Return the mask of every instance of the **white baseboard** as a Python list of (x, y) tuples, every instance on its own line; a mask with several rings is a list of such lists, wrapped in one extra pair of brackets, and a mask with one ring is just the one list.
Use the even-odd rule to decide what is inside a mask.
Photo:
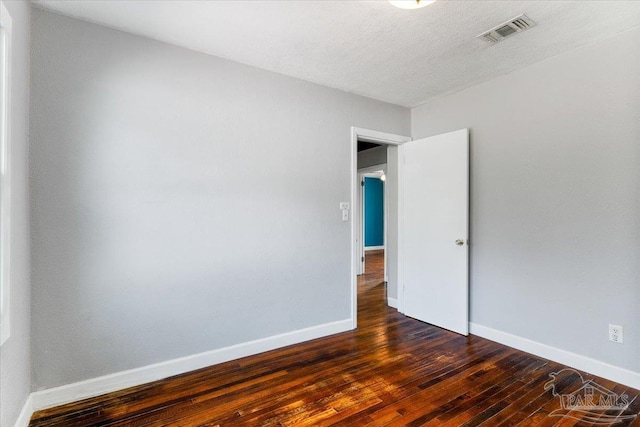
[(265, 338), (193, 355), (99, 377), (75, 383), (31, 393), (32, 410), (36, 411), (96, 396), (170, 377), (176, 375), (244, 357), (322, 337), (350, 330), (353, 328), (352, 319), (346, 319)]
[(364, 247), (364, 251), (366, 252), (367, 251), (380, 250), (384, 250), (385, 248), (385, 246), (383, 245), (381, 246), (372, 246)]
[(640, 389), (640, 373), (632, 371), (612, 365), (584, 356), (514, 335), (471, 322), (470, 325), (470, 332), (475, 335), (551, 360), (558, 363), (584, 371), (589, 373), (636, 389)]
[(31, 417), (34, 411), (33, 408), (33, 402), (32, 397), (33, 396), (29, 395), (13, 427), (28, 427)]
[(398, 303), (397, 299), (393, 298), (387, 298), (387, 305), (390, 307), (397, 309), (398, 307)]

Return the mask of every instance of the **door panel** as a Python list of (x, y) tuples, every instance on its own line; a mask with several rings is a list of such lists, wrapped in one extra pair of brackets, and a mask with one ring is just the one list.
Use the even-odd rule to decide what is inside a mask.
[(402, 248), (401, 263), (403, 287), (403, 310), (406, 315), (464, 335), (468, 334), (468, 174), (469, 167), (468, 144), (468, 129), (445, 134), (406, 143), (402, 145), (402, 198), (401, 205), (402, 225), (401, 236)]

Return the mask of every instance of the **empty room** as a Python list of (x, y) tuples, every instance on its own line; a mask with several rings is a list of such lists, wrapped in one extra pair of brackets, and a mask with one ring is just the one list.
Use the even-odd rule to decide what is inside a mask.
[(640, 426), (640, 1), (398, 0), (0, 0), (0, 427), (447, 426)]

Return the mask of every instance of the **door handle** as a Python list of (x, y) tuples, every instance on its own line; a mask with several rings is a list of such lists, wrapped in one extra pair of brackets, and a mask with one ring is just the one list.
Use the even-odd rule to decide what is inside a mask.
[(456, 245), (460, 246), (464, 245), (464, 241), (460, 239), (456, 240)]

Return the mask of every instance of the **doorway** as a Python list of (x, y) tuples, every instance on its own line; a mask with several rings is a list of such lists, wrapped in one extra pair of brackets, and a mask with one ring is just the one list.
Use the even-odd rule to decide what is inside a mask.
[[(351, 282), (352, 314), (353, 328), (357, 328), (357, 275), (364, 273), (364, 243), (362, 213), (361, 209), (362, 191), (361, 181), (365, 174), (383, 171), (385, 175), (384, 196), (385, 203), (384, 258), (384, 279), (386, 283), (388, 304), (397, 307), (397, 296), (398, 270), (397, 266), (398, 246), (398, 205), (397, 207), (399, 186), (398, 177), (398, 145), (410, 141), (410, 137), (354, 127), (352, 131), (352, 162), (351, 173), (352, 179), (351, 204), (354, 208), (351, 239), (352, 245), (352, 269)], [(385, 151), (386, 164), (376, 163), (365, 164), (359, 171), (358, 166), (358, 141), (383, 146)]]
[[(356, 237), (360, 262), (358, 266), (357, 275), (364, 274), (366, 269), (366, 252), (373, 250), (385, 250), (387, 238), (388, 199), (386, 181), (387, 163), (358, 169), (358, 181), (361, 185), (358, 189), (358, 200), (355, 212), (355, 218), (358, 235)], [(386, 258), (385, 256), (384, 269), (384, 280), (386, 283)], [(386, 151), (387, 146), (379, 146)], [(384, 157), (386, 161), (386, 152)]]
[[(353, 127), (352, 132), (352, 181), (351, 206), (359, 206), (359, 191), (362, 174), (358, 173), (357, 150), (358, 140), (387, 146), (387, 163), (385, 184), (388, 205), (386, 238), (385, 242), (387, 295), (389, 305), (396, 305), (399, 312), (417, 319), (464, 335), (468, 334), (469, 315), (468, 304), (468, 275), (469, 129), (463, 129), (414, 141), (408, 137), (363, 129)], [(357, 328), (357, 277), (364, 254), (363, 238), (360, 233), (362, 226), (361, 221), (353, 220), (351, 228), (352, 260), (351, 278), (352, 314), (353, 329)], [(358, 212), (354, 219), (361, 217)]]
[[(358, 196), (358, 204), (356, 208), (357, 234), (358, 232), (357, 242), (359, 253), (359, 267), (358, 271), (359, 279), (370, 281), (380, 282), (383, 289), (382, 293), (384, 302), (392, 307), (397, 309), (397, 297), (390, 300), (387, 285), (387, 258), (386, 243), (388, 239), (387, 234), (388, 201), (386, 181), (386, 174), (387, 164), (377, 165), (358, 169), (358, 180), (360, 184)], [(386, 161), (386, 154), (387, 146), (380, 146), (384, 151), (382, 158)], [(371, 277), (374, 270), (377, 277)]]

